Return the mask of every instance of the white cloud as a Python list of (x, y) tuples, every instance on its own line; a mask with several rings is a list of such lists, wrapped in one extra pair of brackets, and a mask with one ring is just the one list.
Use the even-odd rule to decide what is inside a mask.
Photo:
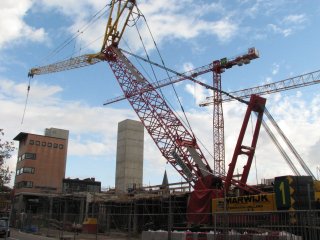
[(283, 22), (287, 24), (300, 24), (304, 23), (307, 19), (305, 15), (304, 14), (300, 14), (298, 15), (289, 15), (285, 17), (284, 16)]
[(192, 95), (195, 100), (195, 104), (198, 105), (203, 101), (204, 101), (206, 96), (208, 96), (209, 91), (202, 86), (198, 85), (200, 84), (192, 83), (187, 83), (185, 86), (186, 91), (190, 94)]
[(45, 40), (47, 36), (43, 28), (38, 28), (38, 29), (28, 25), (24, 20), (28, 10), (32, 7), (32, 0), (21, 0), (17, 1), (6, 0), (2, 0), (0, 4), (0, 32), (2, 33), (0, 36), (0, 49), (12, 46), (12, 44), (18, 41), (20, 42), (33, 41), (40, 42)]
[[(95, 157), (106, 158), (115, 154), (116, 139), (117, 131), (117, 123), (127, 118), (137, 119), (132, 111), (100, 107), (93, 108), (77, 101), (69, 102), (61, 100), (57, 95), (62, 90), (60, 86), (39, 85), (37, 82), (33, 83), (30, 95), (30, 100), (28, 104), (23, 124), (21, 124), (26, 94), (26, 88), (22, 87), (10, 80), (0, 80), (0, 106), (2, 110), (0, 117), (7, 139), (13, 139), (20, 131), (38, 134), (43, 134), (45, 128), (54, 127), (70, 130), (70, 136), (68, 154), (68, 158), (85, 157), (89, 159)], [(13, 170), (15, 167), (16, 153), (8, 163)], [(99, 162), (103, 165), (105, 162)]]
[[(189, 0), (179, 1), (173, 5), (170, 0), (160, 0), (156, 1), (140, 1), (138, 7), (146, 17), (149, 26), (155, 39), (158, 44), (176, 39), (181, 39), (185, 40), (192, 39), (203, 34), (216, 36), (221, 43), (229, 40), (234, 37), (238, 29), (238, 25), (230, 18), (222, 15), (223, 7), (219, 4), (214, 3), (206, 4), (198, 4), (194, 1)], [(74, 20), (68, 29), (73, 34), (75, 33), (88, 22), (89, 18), (104, 6), (101, 1), (92, 1), (86, 0), (81, 2), (73, 0), (68, 1), (56, 0), (52, 1), (46, 0), (41, 0), (43, 11), (50, 11), (55, 10), (60, 12)], [(81, 46), (88, 46), (89, 50), (100, 51), (102, 35), (104, 34), (107, 15), (106, 15), (80, 35), (79, 39)], [(134, 50), (140, 50), (141, 46), (140, 41), (134, 27), (132, 28), (127, 27), (125, 34), (130, 47)], [(153, 49), (154, 45), (147, 28), (141, 17), (139, 22), (143, 25), (139, 29), (144, 40), (147, 49)], [(205, 16), (214, 13), (221, 17), (215, 20), (206, 20)]]
[(272, 0), (246, 0), (242, 1), (243, 0), (239, 1), (241, 5), (248, 8), (244, 9), (243, 14), (248, 15), (253, 18), (260, 17), (263, 15), (270, 16), (280, 12), (290, 4), (294, 4), (298, 1), (286, 0), (280, 0), (276, 1)]
[(35, 4), (40, 4), (40, 7), (41, 5), (43, 11), (50, 11), (55, 10), (60, 12), (67, 16), (71, 16), (76, 19), (75, 20), (83, 19), (91, 16), (92, 14), (101, 9), (106, 5), (106, 1), (94, 0), (81, 0), (83, 1), (71, 0), (66, 1), (64, 0), (40, 0)]
[(190, 62), (186, 62), (188, 63), (184, 63), (183, 66), (183, 71), (186, 72), (190, 71), (196, 68), (195, 67), (191, 62)]
[(273, 24), (268, 24), (268, 28), (272, 30), (274, 33), (278, 33), (284, 35), (282, 36), (287, 37), (292, 34), (293, 30), (290, 28), (283, 28), (277, 25)]
[[(186, 92), (190, 94), (195, 100), (195, 105), (199, 105), (201, 102), (205, 100), (205, 97), (209, 95), (212, 91), (210, 91), (202, 86), (198, 84), (189, 81), (187, 82), (189, 83), (185, 84), (185, 88)], [(183, 64), (183, 71), (185, 72), (193, 70), (195, 68), (192, 63), (188, 62)], [(205, 82), (203, 79), (199, 81)]]
[[(0, 81), (0, 106), (2, 110), (0, 120), (5, 128), (7, 136), (12, 139), (18, 132), (23, 131), (41, 134), (46, 127), (59, 127), (70, 130), (71, 135), (69, 149), (69, 157), (76, 159), (81, 156), (90, 159), (104, 158), (109, 163), (115, 154), (117, 123), (126, 118), (137, 118), (131, 109), (122, 109), (91, 107), (80, 101), (64, 101), (58, 95), (64, 90), (60, 85), (50, 86), (34, 82), (31, 87), (31, 92), (23, 125), (20, 124), (24, 106), (27, 86), (7, 79)], [(140, 6), (147, 18), (157, 42), (180, 40), (193, 40), (197, 37), (205, 35), (215, 36), (219, 41), (228, 41), (238, 34), (243, 20), (235, 21), (235, 15), (229, 14), (216, 14), (228, 11), (221, 6), (213, 3), (209, 4), (199, 4), (195, 1), (189, 0), (182, 0), (173, 5), (171, 0), (141, 1)], [(303, 156), (312, 168), (316, 162), (317, 147), (320, 137), (315, 129), (319, 129), (320, 101), (319, 95), (314, 97), (311, 104), (302, 99), (303, 93), (284, 98), (281, 94), (276, 94), (269, 98), (267, 106), (274, 104), (271, 111), (299, 150), (303, 150)], [(88, 0), (79, 1), (41, 0), (42, 9), (36, 11), (59, 11), (72, 21), (69, 31), (74, 32), (87, 23), (88, 17), (103, 7), (104, 2), (99, 0), (92, 1)], [(46, 35), (43, 29), (35, 29), (27, 25), (23, 20), (27, 10), (32, 8), (31, 1), (23, 0), (13, 4), (20, 6), (5, 16), (11, 16), (13, 29), (15, 34), (23, 28), (17, 35), (0, 36), (0, 48), (9, 41), (21, 38), (35, 41), (44, 39)], [(260, 176), (271, 177), (277, 174), (288, 174), (286, 164), (276, 154), (276, 150), (266, 138), (266, 133), (261, 133), (257, 153), (257, 159)], [(226, 166), (230, 161), (245, 111), (245, 107), (235, 103), (224, 104), (226, 151)], [(160, 176), (161, 182), (165, 161), (149, 137), (146, 137), (145, 150), (145, 184)], [(212, 114), (203, 110), (193, 109), (188, 113), (196, 134), (200, 140), (206, 144), (206, 148), (212, 149)], [(295, 29), (289, 24), (306, 22), (301, 15), (290, 15), (278, 23), (269, 25), (269, 30), (287, 36), (293, 33)], [(89, 29), (82, 39), (84, 45), (93, 41), (103, 34), (105, 19), (101, 19), (100, 23)], [(187, 84), (184, 89), (196, 98), (196, 105), (208, 95), (205, 89), (197, 85)], [(279, 72), (279, 64), (274, 64), (272, 71), (273, 76)], [(7, 8), (12, 10), (13, 1), (2, 1), (0, 5), (9, 4)], [(171, 174), (176, 174), (174, 179), (181, 180), (173, 168), (168, 168)], [(96, 51), (100, 46), (100, 40), (90, 47)], [(99, 168), (110, 167), (102, 162), (98, 162)], [(184, 69), (189, 70), (193, 68), (192, 64), (185, 64)], [(0, 20), (0, 28), (1, 32), (7, 31)], [(206, 153), (209, 163), (213, 166), (210, 154)], [(150, 38), (147, 42), (147, 49), (152, 47)], [(265, 9), (257, 5), (257, 9), (252, 9), (252, 13), (258, 10)], [(215, 17), (209, 18), (207, 13), (215, 13)], [(311, 141), (305, 141), (305, 133)], [(256, 2), (262, 5), (262, 0)], [(108, 181), (106, 176), (102, 181)], [(15, 166), (14, 159), (11, 165)], [(242, 169), (241, 163), (238, 168)]]
[(229, 21), (231, 20), (227, 18), (223, 18), (225, 19), (222, 19), (213, 23), (209, 23), (209, 25), (207, 29), (213, 30), (211, 31), (216, 34), (218, 38), (221, 42), (229, 41), (237, 32), (239, 27), (238, 26), (235, 22)]
[[(231, 8), (220, 3), (212, 3), (202, 2), (200, 5), (197, 1), (191, 0), (187, 0), (179, 1), (173, 5), (170, 0), (140, 1), (138, 6), (146, 17), (157, 43), (160, 44), (177, 39), (184, 40), (190, 40), (202, 35), (212, 35), (216, 37), (220, 43), (228, 42), (240, 33), (239, 29), (247, 29), (243, 24), (243, 19), (247, 16), (253, 17), (262, 12), (266, 15), (274, 13), (277, 9), (282, 8), (289, 2), (285, 1), (280, 1), (276, 3), (273, 1), (242, 1), (237, 8)], [(85, 25), (91, 17), (105, 6), (105, 2), (98, 0), (85, 0), (81, 1), (71, 0), (66, 1), (62, 0), (41, 0), (37, 1), (27, 0), (22, 0), (14, 4), (9, 0), (5, 0), (0, 3), (5, 7), (1, 7), (0, 24), (0, 31), (7, 33), (0, 36), (0, 48), (7, 46), (10, 41), (20, 39), (24, 36), (24, 40), (37, 41), (43, 41), (48, 38), (44, 28), (35, 28), (26, 24), (24, 18), (28, 11), (35, 13), (38, 11), (46, 12), (55, 11), (59, 12), (68, 17), (72, 22), (68, 29), (72, 35)], [(79, 48), (87, 46), (90, 51), (99, 51), (101, 44), (107, 18), (106, 13), (99, 21), (88, 29), (79, 37), (78, 42)], [(268, 28), (275, 33), (281, 34), (286, 37), (290, 35), (298, 29), (307, 19), (305, 14), (292, 14), (283, 18), (281, 24), (269, 24)], [(141, 46), (137, 46), (138, 40), (137, 34), (133, 37), (131, 31), (127, 29), (126, 34), (131, 38), (130, 44), (133, 50), (140, 50)], [(146, 27), (139, 29), (144, 37), (147, 49), (154, 48), (151, 38), (148, 36)], [(255, 37), (265, 37), (265, 35), (257, 33)], [(300, 26), (292, 26), (293, 23)]]
[[(56, 96), (62, 88), (58, 86), (46, 86), (34, 83), (32, 95), (37, 99), (43, 98), (40, 104), (35, 102), (28, 104), (25, 120), (22, 126), (20, 123), (24, 106), (24, 101), (25, 94), (19, 90), (19, 85), (5, 79), (0, 85), (6, 87), (0, 88), (0, 106), (2, 110), (0, 120), (5, 128), (6, 138), (11, 139), (21, 131), (42, 134), (44, 129), (48, 127), (56, 127), (70, 130), (70, 136), (68, 158), (74, 159), (72, 164), (77, 164), (76, 158), (83, 158), (90, 159), (99, 169), (92, 172), (77, 172), (81, 176), (95, 176), (106, 185), (112, 185), (113, 180), (108, 180), (99, 170), (104, 168), (113, 169), (110, 160), (115, 158), (117, 123), (127, 118), (136, 119), (133, 111), (126, 109), (118, 109), (98, 107), (91, 107), (79, 102), (65, 102)], [(300, 94), (280, 98), (269, 97), (267, 104), (271, 113), (313, 172), (317, 163), (317, 144), (320, 140), (320, 134), (313, 129), (319, 129), (320, 125), (320, 95), (316, 95), (311, 102), (306, 102)], [(290, 170), (262, 129), (259, 139), (256, 153), (257, 159), (258, 178), (270, 178), (278, 175), (291, 174)], [(144, 184), (156, 184), (162, 181), (163, 172), (166, 168), (173, 183), (182, 179), (172, 167), (166, 167), (166, 162), (150, 138), (146, 136), (145, 143)], [(226, 152), (226, 167), (230, 161), (243, 119), (246, 106), (236, 102), (224, 104)], [(187, 113), (195, 134), (205, 146), (201, 147), (206, 156), (209, 163), (213, 167), (212, 157), (208, 154), (212, 151), (212, 116), (211, 107), (208, 111), (193, 109)], [(255, 183), (255, 170), (253, 165), (249, 179), (251, 183)], [(14, 170), (16, 159), (16, 154), (8, 163)], [(243, 163), (243, 159), (236, 167), (241, 171)], [(68, 176), (73, 176), (75, 172), (67, 172)], [(41, 93), (46, 88), (46, 94)], [(14, 92), (7, 95), (7, 91)], [(250, 126), (248, 131), (250, 140)], [(69, 166), (73, 170), (76, 166)], [(305, 141), (307, 135), (309, 141)]]
[(272, 74), (275, 75), (279, 72), (280, 66), (279, 64), (275, 63), (274, 63), (272, 67)]
[(307, 18), (304, 14), (300, 14), (298, 15), (290, 15), (286, 16), (280, 21), (276, 24), (268, 24), (268, 28), (275, 33), (280, 34), (281, 34), (285, 37), (287, 37), (290, 35), (291, 35), (299, 30), (303, 29), (305, 26), (306, 21), (307, 23)]
[[(272, 115), (298, 152), (314, 174), (318, 162), (317, 158), (319, 154), (317, 148), (320, 141), (320, 133), (314, 130), (320, 128), (320, 116), (319, 105), (320, 95), (314, 96), (313, 101), (308, 102), (302, 98), (301, 94), (283, 97), (279, 97), (280, 93), (267, 96), (267, 107)], [(263, 178), (271, 178), (276, 176), (292, 174), (288, 165), (282, 157), (262, 126), (256, 151), (256, 157), (258, 177), (258, 182)], [(223, 104), (224, 111), (225, 129), (226, 169), (231, 159), (240, 130), (246, 108), (242, 103), (233, 102)], [(196, 135), (206, 143), (206, 148), (212, 150), (212, 119), (209, 113), (195, 111), (192, 115), (193, 123)], [(254, 162), (250, 170), (249, 183), (256, 183)], [(284, 147), (294, 163), (300, 170), (303, 175), (305, 174), (297, 161), (285, 146)], [(251, 120), (247, 130), (247, 140), (252, 138), (251, 125)], [(241, 171), (244, 164), (244, 158), (238, 162), (236, 169)], [(279, 135), (276, 134), (277, 139), (283, 144)], [(251, 142), (245, 142), (248, 146)], [(210, 157), (208, 157), (208, 161), (212, 161)], [(214, 163), (211, 163), (212, 168)]]

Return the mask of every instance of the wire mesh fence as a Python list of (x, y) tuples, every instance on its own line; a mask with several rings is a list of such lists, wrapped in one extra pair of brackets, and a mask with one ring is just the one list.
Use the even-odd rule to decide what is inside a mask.
[(23, 231), (60, 239), (108, 239), (107, 237), (111, 235), (119, 237), (137, 239), (159, 239), (160, 233), (162, 234), (160, 239), (270, 239), (315, 240), (320, 239), (320, 210), (294, 211), (258, 212), (221, 212), (210, 214), (210, 223), (203, 225), (188, 225), (185, 214), (179, 213), (139, 213), (133, 209), (129, 212), (124, 209), (120, 212), (119, 208), (117, 212), (109, 211), (88, 217), (84, 221), (80, 221), (81, 216), (77, 214), (39, 214), (25, 213), (17, 215), (13, 215), (11, 221), (13, 226)]

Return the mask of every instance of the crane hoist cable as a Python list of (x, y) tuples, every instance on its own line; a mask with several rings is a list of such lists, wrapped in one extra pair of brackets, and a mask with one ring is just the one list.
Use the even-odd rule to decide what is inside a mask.
[(104, 9), (107, 8), (109, 6), (110, 9), (110, 4), (107, 4), (101, 9), (93, 15), (85, 25), (80, 28), (68, 38), (64, 41), (48, 54), (44, 57), (42, 58), (40, 62), (44, 62), (51, 58), (60, 52), (67, 46), (72, 43), (72, 42), (86, 31), (89, 27), (103, 16), (107, 10)]
[(274, 119), (270, 113), (267, 109), (265, 109), (265, 113), (268, 118), (277, 131), (289, 148), (294, 155), (297, 159), (304, 171), (315, 180), (316, 180), (316, 178), (312, 172), (306, 164), (304, 160), (302, 159), (300, 155), (294, 147), (290, 141), (286, 136)]
[[(138, 55), (120, 48), (118, 49), (127, 54), (135, 57), (143, 61), (148, 62), (158, 67), (163, 69), (176, 75), (192, 81), (199, 84), (208, 89), (209, 89), (221, 92), (222, 93), (229, 97), (231, 99), (236, 100), (240, 102), (248, 105), (249, 103), (248, 101), (243, 99), (239, 97), (234, 96), (231, 94), (223, 90), (218, 89), (212, 86), (197, 80), (191, 76), (187, 76), (183, 74), (169, 68), (160, 64), (150, 61)], [(135, 94), (139, 94), (138, 92)]]
[(276, 137), (271, 130), (265, 121), (266, 120), (262, 120), (262, 124), (267, 133), (279, 151), (282, 156), (285, 160), (295, 175), (300, 176), (302, 176), (301, 175), (293, 163), (288, 155), (279, 142)]
[[(133, 57), (137, 60), (137, 62), (144, 72), (149, 79), (152, 79), (147, 70), (146, 72), (146, 70), (139, 60), (139, 59), (144, 61), (147, 62), (149, 61), (151, 65), (157, 65), (150, 60), (150, 58), (146, 59), (142, 58), (138, 58), (137, 56), (130, 54), (130, 52), (120, 49), (124, 52), (127, 53)], [(171, 108), (176, 114), (183, 123), (186, 124), (186, 122), (181, 118), (180, 114), (175, 111), (174, 108), (171, 103), (165, 96), (162, 92), (160, 87), (159, 91), (161, 95), (166, 101)], [(203, 142), (196, 136), (194, 137), (196, 138), (198, 143), (206, 150), (207, 154), (213, 158), (211, 151), (209, 151)], [(131, 51), (129, 44), (124, 40), (126, 39), (122, 39), (122, 40), (125, 44), (127, 48)], [(210, 114), (211, 118), (213, 117)], [(105, 103), (104, 105), (106, 105)]]
[[(171, 103), (166, 97), (163, 93), (163, 92), (160, 87), (159, 89), (159, 93), (162, 97), (175, 113), (184, 124), (186, 124), (186, 122), (181, 117), (179, 113), (175, 111), (175, 109)], [(142, 60), (136, 56), (132, 55), (132, 57), (134, 57), (139, 65), (142, 69), (146, 75), (149, 79), (153, 79), (152, 78), (149, 74), (149, 73), (141, 63), (139, 60), (139, 59)], [(158, 81), (153, 67), (152, 66), (154, 65), (150, 59), (148, 55), (147, 56), (147, 60), (144, 61), (147, 62), (150, 64), (156, 82)], [(127, 46), (129, 50), (130, 48), (130, 47), (124, 39), (122, 40), (126, 43), (126, 47)], [(123, 52), (129, 53), (125, 50)], [(197, 140), (199, 140), (198, 137)], [(105, 103), (104, 105), (106, 105)]]
[[(139, 36), (139, 38), (141, 42), (145, 53), (148, 60), (147, 62), (149, 63), (150, 67), (152, 70), (153, 75), (156, 82), (158, 82), (158, 80), (157, 76), (153, 67), (153, 64), (150, 63), (151, 61), (148, 53), (145, 46), (138, 28), (137, 29), (136, 22), (137, 21), (134, 21), (135, 25), (131, 25), (134, 26), (135, 26)], [(149, 73), (141, 63), (137, 57), (133, 56), (136, 60), (137, 62), (144, 72), (149, 79), (153, 79), (152, 78), (149, 74)], [(170, 106), (173, 110), (175, 110), (174, 109), (171, 104), (168, 100), (164, 95), (161, 89), (159, 89), (159, 91), (161, 95), (166, 101)], [(132, 51), (130, 48), (129, 44), (123, 39), (124, 42), (127, 47), (130, 51)], [(178, 116), (180, 115), (176, 113)], [(181, 118), (180, 119), (183, 121)]]
[[(280, 134), (291, 150), (298, 160), (301, 165), (308, 175), (312, 176), (315, 180), (315, 177), (295, 149), (290, 142), (285, 136), (284, 134), (274, 120), (268, 111), (265, 112), (267, 116), (275, 126), (277, 130)], [(279, 150), (280, 152), (287, 162), (292, 170), (296, 175), (300, 175), (299, 171), (297, 170), (291, 160), (285, 152), (278, 141), (264, 121), (262, 123), (266, 130), (266, 131), (273, 141)], [(152, 62), (151, 63), (149, 59), (145, 59), (141, 57), (129, 52), (122, 49), (120, 50), (124, 52), (135, 57), (164, 69), (177, 75), (196, 82), (203, 86), (210, 89), (217, 90), (219, 89), (217, 89), (213, 87), (198, 81), (195, 79), (191, 77), (185, 76), (184, 75), (179, 73), (159, 64)], [(238, 97), (236, 97), (222, 90), (219, 90), (220, 91), (224, 94), (232, 99), (238, 100), (240, 102), (248, 104), (248, 102)]]
[[(161, 68), (178, 76), (183, 77), (186, 79), (188, 79), (200, 85), (205, 87), (205, 88), (221, 92), (230, 98), (238, 101), (247, 105), (249, 104), (249, 102), (245, 100), (238, 97), (235, 97), (227, 92), (209, 85), (201, 82), (190, 76), (187, 76), (171, 69), (164, 66), (160, 64), (156, 63), (137, 55), (123, 49), (120, 49), (120, 51), (121, 51), (136, 58), (149, 63), (156, 66)], [(205, 146), (204, 144), (200, 142), (201, 144), (209, 154), (212, 158), (213, 157), (211, 153), (209, 151)], [(197, 141), (199, 141), (198, 137), (197, 139), (196, 137)], [(139, 93), (135, 93), (133, 94), (137, 94)], [(167, 101), (169, 104), (171, 103)]]
[(27, 88), (27, 93), (26, 97), (25, 104), (22, 117), (21, 124), (21, 125), (23, 124), (26, 111), (26, 107), (27, 107), (28, 100), (30, 89), (31, 78), (29, 78), (29, 80)]
[[(152, 78), (149, 73), (146, 69), (136, 57), (134, 57), (136, 61), (139, 66), (143, 71), (145, 75), (146, 75), (148, 79), (152, 79)], [(130, 48), (130, 47), (127, 41), (123, 38), (122, 40), (123, 42), (130, 51), (132, 51)], [(105, 103), (104, 105), (106, 105)]]
[[(145, 53), (148, 61), (147, 62), (150, 66), (152, 70), (152, 72), (156, 82), (158, 82), (159, 81), (156, 74), (153, 66), (154, 66), (151, 62), (148, 52), (146, 48), (139, 30), (135, 24), (135, 26)], [(175, 90), (175, 94), (178, 100), (180, 106), (187, 122), (187, 125), (193, 136), (195, 136), (192, 130), (188, 120), (186, 116), (183, 108), (179, 98), (178, 97), (176, 92)], [(166, 98), (161, 89), (159, 89), (159, 91), (161, 95), (166, 101), (170, 106), (175, 113), (176, 113), (178, 117), (179, 115), (174, 109), (174, 108), (168, 99)], [(161, 55), (159, 50), (158, 49), (158, 54), (161, 59), (162, 59)], [(156, 42), (153, 39), (153, 42), (156, 48), (157, 48)], [(152, 38), (153, 38), (152, 34), (150, 29), (149, 28), (149, 32)], [(185, 124), (186, 122), (181, 118), (180, 116), (181, 122), (182, 120)], [(168, 74), (168, 71), (165, 72)], [(163, 63), (164, 63), (163, 59), (162, 62)]]
[[(155, 81), (158, 82), (158, 79), (154, 69), (154, 65), (150, 59), (148, 52), (142, 37), (138, 27), (137, 26), (137, 22), (141, 15), (142, 16), (147, 27), (150, 35), (153, 41), (153, 43), (157, 51), (162, 63), (162, 65), (161, 65), (166, 72), (167, 75), (170, 79), (169, 73), (165, 65), (164, 61), (157, 45), (154, 39), (153, 35), (144, 15), (138, 10), (138, 17), (133, 20), (134, 24), (131, 26), (135, 26), (137, 32), (144, 51), (147, 59), (145, 62), (146, 62), (150, 65)], [(211, 157), (213, 156), (210, 152), (201, 141), (197, 138), (196, 137), (192, 129), (188, 119), (186, 115), (180, 100), (177, 94), (176, 90), (172, 84), (176, 97), (177, 98), (180, 105), (182, 111), (186, 120), (186, 121), (180, 117), (178, 113), (175, 111), (170, 102), (164, 95), (161, 89), (159, 91), (161, 95), (171, 107), (176, 113), (176, 114), (180, 119), (183, 122), (187, 125), (193, 137), (201, 144)], [(143, 70), (145, 70), (143, 66), (138, 60), (137, 56), (132, 55), (137, 61), (139, 63)], [(149, 75), (147, 71), (146, 73)], [(129, 45), (128, 48), (130, 49)]]
[[(137, 7), (140, 17), (141, 15), (145, 23), (149, 33), (152, 39), (154, 45), (160, 58), (162, 65), (169, 79), (171, 78), (165, 64), (162, 56), (155, 40), (153, 35), (146, 18), (142, 13)], [(173, 84), (171, 84), (172, 87), (175, 95), (180, 107), (186, 121), (188, 127), (192, 134), (194, 138), (195, 136), (195, 135), (192, 129), (189, 121), (178, 95), (176, 90)], [(142, 40), (141, 36), (139, 31), (138, 31), (140, 39)], [(149, 62), (149, 64), (151, 64), (150, 61)], [(150, 60), (149, 58), (147, 59)], [(162, 92), (161, 94), (163, 95)]]
[[(290, 150), (297, 159), (304, 171), (315, 180), (316, 180), (316, 178), (312, 172), (308, 167), (305, 162), (301, 157), (290, 141), (286, 136), (279, 126), (270, 113), (267, 108), (266, 109), (265, 107), (264, 112), (271, 124), (273, 125), (277, 132), (281, 137)], [(291, 169), (296, 175), (301, 176), (300, 172), (298, 170), (293, 163), (271, 130), (265, 121), (266, 120), (262, 120), (262, 124), (265, 129), (267, 133), (278, 149), (288, 164)]]
[[(150, 57), (147, 50), (144, 42), (141, 35), (139, 30), (137, 26), (137, 24), (135, 24), (136, 30), (138, 34), (139, 38), (145, 53), (146, 57), (147, 58), (149, 62), (147, 63), (149, 64), (152, 71), (152, 73), (156, 82), (158, 82), (158, 79), (153, 66), (150, 62)], [(170, 103), (170, 102), (164, 95), (161, 89), (159, 89), (159, 91), (163, 99), (167, 100), (166, 101), (171, 107), (174, 111), (174, 109)], [(189, 128), (193, 135), (194, 137), (194, 135), (191, 128), (189, 126)], [(151, 31), (149, 31), (150, 35), (152, 35)], [(155, 48), (156, 46), (155, 42), (154, 40)], [(176, 113), (178, 116), (180, 115)], [(136, 59), (138, 60), (137, 57)]]
[[(138, 33), (139, 38), (144, 50), (146, 56), (149, 61), (150, 61), (150, 58), (147, 50), (143, 41), (142, 37), (138, 28), (137, 25), (135, 25), (137, 33)], [(155, 79), (155, 82), (156, 80), (158, 83), (158, 79), (152, 64), (149, 62), (150, 67), (152, 71), (153, 75)], [(160, 88), (159, 92), (161, 93), (162, 97), (164, 97)]]
[[(75, 33), (70, 37), (63, 42), (50, 53), (46, 56), (41, 59), (40, 62), (43, 62), (47, 60), (51, 57), (55, 55), (63, 49), (68, 45), (75, 39), (90, 27), (90, 26), (104, 15), (104, 10), (108, 5), (110, 9), (110, 4), (107, 4), (101, 9), (97, 12), (90, 18), (89, 22), (82, 27)], [(31, 83), (31, 79), (29, 76), (29, 81), (28, 83), (26, 99), (22, 117), (21, 124), (23, 124), (29, 97)], [(89, 44), (91, 44), (99, 39), (97, 39), (93, 41)], [(87, 44), (86, 48), (88, 46)], [(82, 29), (81, 31), (79, 30)]]

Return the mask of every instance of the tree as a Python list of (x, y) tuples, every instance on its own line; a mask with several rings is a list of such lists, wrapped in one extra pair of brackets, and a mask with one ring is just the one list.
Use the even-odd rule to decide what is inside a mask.
[(4, 132), (3, 129), (0, 129), (0, 186), (1, 188), (4, 184), (8, 184), (10, 182), (11, 178), (11, 173), (8, 166), (5, 165), (5, 161), (8, 159), (10, 159), (11, 155), (15, 148), (13, 142), (4, 141), (3, 142), (1, 138), (4, 136)]

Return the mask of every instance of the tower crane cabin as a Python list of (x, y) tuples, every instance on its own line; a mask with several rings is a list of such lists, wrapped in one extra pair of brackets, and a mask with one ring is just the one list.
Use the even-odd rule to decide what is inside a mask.
[[(229, 192), (231, 185), (241, 190), (242, 194), (258, 194), (262, 191), (247, 184), (247, 179), (255, 150), (265, 107), (266, 99), (253, 94), (249, 101), (239, 100), (248, 105), (233, 157), (227, 175), (222, 171), (211, 168), (200, 147), (194, 134), (188, 130), (159, 93), (154, 85), (147, 80), (125, 55), (126, 51), (122, 50), (119, 46), (126, 28), (136, 20), (136, 15), (141, 13), (135, 0), (111, 0), (109, 7), (109, 15), (101, 49), (98, 53), (87, 54), (44, 66), (32, 68), (28, 73), (29, 77), (68, 70), (92, 65), (102, 61), (108, 63), (126, 98), (163, 156), (176, 170), (181, 176), (194, 187), (188, 203), (188, 221), (195, 223), (209, 222), (209, 215), (192, 215), (193, 212), (210, 212), (212, 198), (221, 198)], [(240, 65), (258, 57), (256, 49), (250, 48), (246, 58), (238, 58), (229, 60), (223, 59), (213, 62), (212, 70), (219, 79), (220, 73), (234, 65)], [(243, 145), (243, 138), (252, 112), (257, 113), (257, 118), (251, 144), (250, 146)], [(246, 155), (247, 161), (240, 181), (232, 178), (237, 159), (239, 155)], [(207, 198), (205, 203), (199, 203), (197, 192), (206, 192)], [(221, 93), (229, 94), (222, 91), (219, 84), (212, 88), (218, 95), (221, 101)], [(181, 76), (192, 80), (193, 76)], [(202, 204), (206, 206), (198, 206)]]

